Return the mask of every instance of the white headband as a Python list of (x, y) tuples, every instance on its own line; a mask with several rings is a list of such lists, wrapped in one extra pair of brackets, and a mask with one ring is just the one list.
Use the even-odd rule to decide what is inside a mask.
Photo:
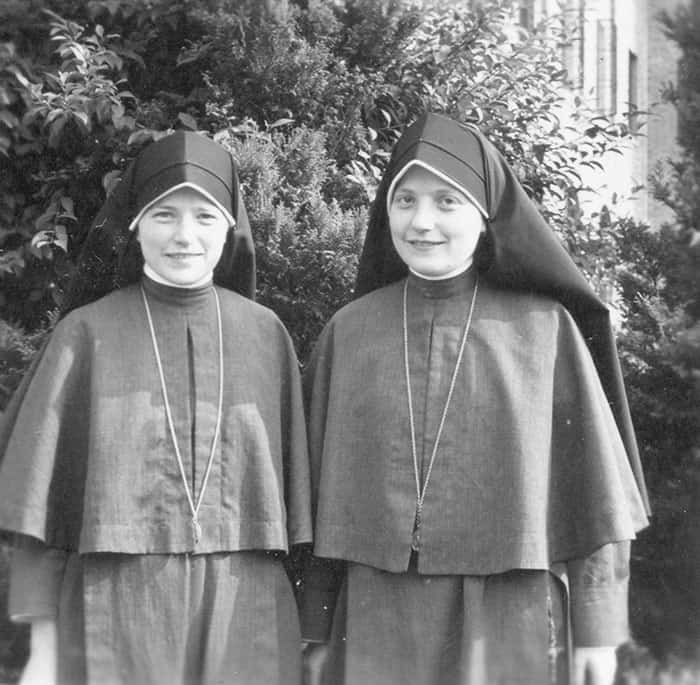
[(477, 201), (469, 190), (459, 184), (439, 170), (420, 160), (413, 160), (408, 162), (392, 181), (387, 194), (387, 212), (389, 213), (391, 209), (391, 204), (394, 192), (399, 181), (411, 167), (418, 166), (423, 168), (432, 173), (458, 190), (466, 196), (469, 200), (479, 211), (483, 215), (484, 219), (488, 219), (488, 214), (480, 202)]
[(173, 192), (183, 188), (190, 188), (198, 192), (219, 209), (233, 228), (237, 224), (229, 211), (207, 191), (201, 187), (191, 182), (184, 182), (171, 187), (150, 202), (144, 207), (141, 210), (129, 225), (129, 231), (135, 230), (139, 222), (147, 211), (155, 204)]

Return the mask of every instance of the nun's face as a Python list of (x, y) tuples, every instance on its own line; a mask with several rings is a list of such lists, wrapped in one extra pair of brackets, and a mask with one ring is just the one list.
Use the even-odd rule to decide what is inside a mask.
[(160, 199), (145, 211), (138, 224), (137, 236), (145, 261), (154, 272), (167, 281), (179, 286), (189, 286), (201, 281), (212, 272), (220, 258), (229, 228), (229, 223), (221, 210), (203, 195), (192, 188), (180, 188)]
[(412, 166), (396, 185), (389, 207), (389, 220), (393, 243), (400, 257), (413, 272), (433, 278), (445, 276), (471, 264), (480, 235), (485, 229), (485, 222), (480, 212), (464, 193), (421, 166)]

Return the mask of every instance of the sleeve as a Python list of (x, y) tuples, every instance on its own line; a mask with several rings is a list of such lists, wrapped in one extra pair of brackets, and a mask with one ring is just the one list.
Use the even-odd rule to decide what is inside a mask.
[(85, 417), (90, 415), (89, 370), (90, 363), (89, 342), (84, 326), (68, 317), (59, 323), (12, 400), (0, 431), (0, 529), (36, 538), (55, 548), (77, 549), (80, 533), (89, 431), (85, 430)]
[(51, 619), (57, 617), (61, 585), (63, 580), (67, 558), (67, 552), (49, 547), (38, 541), (25, 537), (19, 537), (12, 552), (10, 571), (10, 584), (8, 602), (8, 614), (13, 622), (28, 622), (40, 618)]
[(285, 446), (285, 503), (287, 510), (287, 533), (290, 546), (312, 542), (311, 492), (309, 458), (299, 364), (288, 332), (283, 328), (285, 351), (284, 378), (281, 384), (282, 396), (280, 400), (283, 414), (283, 438)]
[(553, 373), (551, 442), (551, 463), (548, 520), (548, 536), (550, 557), (554, 562), (586, 557), (605, 544), (634, 539), (637, 532), (647, 526), (646, 511), (620, 435), (589, 351), (573, 319), (562, 307), (558, 312), (558, 324)]
[(630, 545), (629, 540), (604, 545), (585, 558), (570, 560), (567, 564), (570, 587), (570, 606), (574, 647), (593, 647), (616, 646), (629, 639), (628, 610), (628, 592)]

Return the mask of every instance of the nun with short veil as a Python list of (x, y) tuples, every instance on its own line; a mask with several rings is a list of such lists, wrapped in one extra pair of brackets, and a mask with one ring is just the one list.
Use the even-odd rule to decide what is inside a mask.
[(253, 244), (232, 155), (204, 134), (178, 131), (146, 146), (124, 173), (90, 228), (63, 315), (11, 402), (0, 437), (0, 526), (14, 541), (9, 606), (12, 619), (31, 623), (31, 651), (24, 681), (66, 685), (191, 684), (287, 685), (300, 682), (299, 621), (285, 558), (291, 547), (311, 540), (309, 467), (298, 364), (289, 335), (275, 314), (254, 302), (255, 270)]

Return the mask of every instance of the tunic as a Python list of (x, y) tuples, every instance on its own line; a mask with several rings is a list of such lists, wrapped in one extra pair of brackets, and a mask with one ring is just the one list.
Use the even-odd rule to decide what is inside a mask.
[[(646, 522), (643, 503), (587, 348), (566, 309), (548, 298), (498, 289), (482, 277), (466, 347), (423, 506), (420, 552), (411, 553), (416, 501), (402, 344), (402, 280), (359, 299), (336, 314), (321, 336), (306, 380), (310, 396), (309, 429), (315, 513), (315, 555), (307, 568), (302, 611), (303, 635), (310, 640), (326, 640), (332, 621), (329, 683), (452, 684), (566, 682), (571, 642), (579, 646), (614, 645), (627, 637), (626, 597), (628, 542)], [(473, 290), (474, 274), (470, 272), (440, 284), (409, 276), (407, 333), (418, 458), (423, 481), (445, 402)]]
[[(199, 514), (203, 537), (196, 544), (184, 488), (166, 420), (160, 383), (140, 290), (136, 284), (70, 313), (60, 322), (7, 412), (0, 477), (0, 527), (23, 539), (15, 559), (9, 611), (17, 617), (56, 616), (59, 629), (59, 673), (64, 683), (295, 683), (300, 676), (296, 606), (282, 560), (290, 546), (311, 540), (308, 463), (298, 367), (289, 336), (277, 318), (268, 310), (230, 291), (218, 289), (222, 309), (224, 386), (221, 434)], [(211, 448), (218, 402), (218, 333), (212, 288), (188, 290), (166, 287), (144, 278), (143, 284), (150, 304), (184, 470), (196, 502)]]

